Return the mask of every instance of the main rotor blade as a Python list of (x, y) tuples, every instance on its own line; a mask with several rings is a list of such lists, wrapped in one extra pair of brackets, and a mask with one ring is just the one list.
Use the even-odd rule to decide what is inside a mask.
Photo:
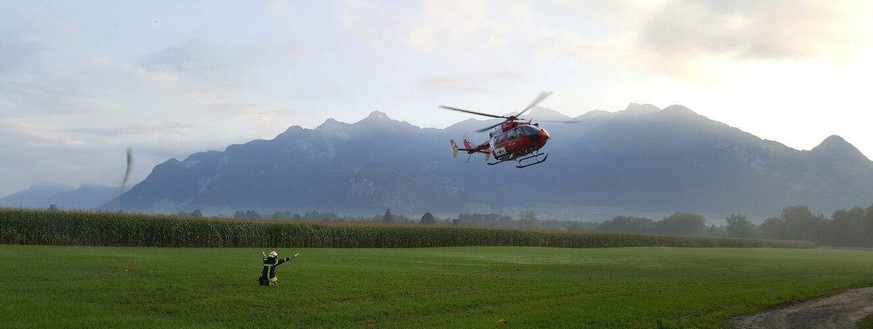
[(533, 102), (520, 112), (514, 116), (518, 117), (522, 115), (534, 107), (547, 98), (553, 93), (548, 91), (543, 91), (535, 98)]
[(117, 193), (116, 197), (120, 196), (124, 191), (125, 186), (127, 183), (132, 170), (132, 164), (133, 160), (132, 151), (129, 146), (126, 151), (126, 168), (122, 182)]
[(115, 206), (113, 207), (120, 211), (119, 203), (121, 201), (119, 200), (121, 195), (124, 191), (125, 186), (128, 180), (131, 173), (133, 159), (131, 147), (128, 147), (126, 153), (126, 168), (124, 176), (121, 184), (113, 200)]
[(538, 120), (534, 119), (532, 120), (538, 122), (557, 123), (561, 123), (572, 124), (579, 123), (582, 121), (572, 120)]
[(478, 132), (484, 132), (489, 130), (502, 124), (506, 122), (507, 121), (504, 121), (482, 129), (475, 131)]
[(483, 113), (457, 108), (441, 105), (438, 107), (445, 109), (462, 112), (472, 114), (480, 115), (495, 118), (501, 118), (505, 119), (507, 117), (496, 115)]

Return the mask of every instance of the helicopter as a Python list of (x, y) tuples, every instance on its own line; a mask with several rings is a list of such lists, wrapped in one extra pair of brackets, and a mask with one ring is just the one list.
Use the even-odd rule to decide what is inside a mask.
[[(531, 104), (516, 114), (504, 116), (478, 112), (442, 105), (438, 107), (445, 109), (494, 118), (504, 119), (504, 121), (476, 131), (481, 132), (490, 131), (488, 140), (478, 145), (473, 145), (464, 137), (463, 141), (464, 147), (460, 148), (453, 138), (450, 142), (453, 152), (453, 157), (457, 157), (460, 150), (468, 153), (467, 162), (473, 154), (480, 153), (485, 154), (485, 160), (488, 165), (494, 165), (513, 160), (517, 162), (516, 168), (524, 168), (545, 162), (548, 157), (547, 153), (540, 152), (550, 138), (548, 132), (530, 119), (520, 119), (519, 117), (536, 106), (552, 94), (551, 92), (543, 91), (535, 98)], [(577, 121), (551, 121), (550, 122), (574, 123)], [(492, 155), (495, 161), (489, 161)]]

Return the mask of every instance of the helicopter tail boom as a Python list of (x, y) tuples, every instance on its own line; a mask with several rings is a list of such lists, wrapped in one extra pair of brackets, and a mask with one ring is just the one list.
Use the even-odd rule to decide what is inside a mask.
[(482, 153), (486, 154), (486, 158), (488, 156), (490, 151), (488, 150), (487, 143), (479, 146), (474, 146), (465, 138), (463, 142), (465, 146), (464, 148), (460, 148), (456, 142), (452, 139), (453, 140), (449, 140), (453, 150), (453, 158), (456, 158), (459, 152), (459, 151), (463, 151), (471, 155), (475, 153)]
[(466, 149), (474, 149), (473, 145), (465, 138), (463, 140), (464, 145)]

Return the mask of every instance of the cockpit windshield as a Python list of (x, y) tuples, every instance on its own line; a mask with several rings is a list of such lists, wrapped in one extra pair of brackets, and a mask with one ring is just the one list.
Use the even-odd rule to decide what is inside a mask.
[(539, 131), (540, 129), (534, 126), (523, 126), (521, 128), (525, 136), (526, 135), (535, 135), (539, 134)]

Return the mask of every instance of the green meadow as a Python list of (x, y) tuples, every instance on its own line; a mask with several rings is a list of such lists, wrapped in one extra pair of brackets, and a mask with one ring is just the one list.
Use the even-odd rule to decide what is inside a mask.
[(577, 249), (522, 247), (465, 247), (386, 249), (278, 249), (281, 257), (300, 252), (299, 258), (279, 268), (280, 287), (259, 287), (255, 281), (261, 268), (261, 248), (151, 248), (0, 245), (0, 328), (149, 328), (153, 327), (236, 328), (412, 328), (427, 327), (646, 328), (721, 328), (730, 317), (786, 303), (836, 293), (846, 289), (873, 285), (873, 252), (819, 249), (699, 248), (619, 248)]

